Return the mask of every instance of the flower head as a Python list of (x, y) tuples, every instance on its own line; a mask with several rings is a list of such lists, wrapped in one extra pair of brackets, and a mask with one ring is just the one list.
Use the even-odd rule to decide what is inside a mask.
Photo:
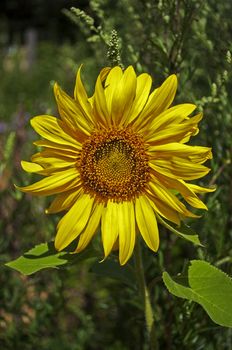
[(192, 104), (182, 104), (171, 107), (177, 88), (177, 79), (175, 75), (169, 76), (160, 87), (151, 92), (152, 79), (147, 73), (136, 76), (133, 68), (130, 66), (124, 71), (119, 67), (103, 69), (98, 76), (93, 96), (89, 98), (83, 85), (79, 69), (75, 85), (74, 98), (69, 97), (56, 83), (54, 89), (60, 118), (47, 115), (34, 117), (31, 121), (32, 126), (43, 139), (34, 143), (43, 147), (42, 151), (32, 156), (31, 162), (21, 162), (24, 170), (44, 175), (45, 178), (20, 190), (36, 195), (57, 195), (46, 212), (51, 213), (67, 211), (58, 224), (55, 245), (58, 251), (66, 248), (72, 241), (77, 240), (76, 253), (81, 251), (88, 245), (100, 225), (105, 258), (109, 255), (115, 245), (119, 246), (119, 260), (122, 265), (126, 263), (133, 252), (136, 236), (140, 233), (150, 250), (157, 251), (159, 246), (159, 235), (157, 223), (158, 215), (178, 225), (181, 219), (188, 217), (197, 217), (179, 200), (180, 196), (189, 204), (195, 208), (208, 209), (198, 197), (197, 193), (213, 191), (188, 182), (202, 177), (210, 171), (203, 163), (212, 157), (210, 148), (199, 146), (189, 146), (185, 144), (190, 138), (198, 133), (198, 122), (203, 118), (201, 113), (189, 118), (196, 106)]

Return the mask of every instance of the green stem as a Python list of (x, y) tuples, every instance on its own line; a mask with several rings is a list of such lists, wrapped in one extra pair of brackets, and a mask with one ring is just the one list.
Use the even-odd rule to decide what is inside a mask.
[(135, 246), (134, 254), (135, 258), (135, 264), (136, 274), (138, 282), (139, 290), (143, 304), (144, 311), (147, 330), (151, 349), (154, 350), (157, 348), (156, 343), (155, 334), (154, 323), (154, 319), (153, 312), (151, 304), (150, 297), (148, 289), (146, 285), (144, 270), (141, 251), (139, 239), (137, 242)]

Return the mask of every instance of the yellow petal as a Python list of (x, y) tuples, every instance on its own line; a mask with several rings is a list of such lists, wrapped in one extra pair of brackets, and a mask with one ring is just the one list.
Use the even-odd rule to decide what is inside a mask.
[(109, 201), (107, 204), (107, 206), (104, 210), (102, 216), (102, 224), (101, 228), (102, 234), (102, 239), (105, 257), (106, 258), (110, 253), (118, 236), (118, 203), (113, 202)]
[(156, 212), (163, 217), (168, 220), (176, 224), (176, 225), (180, 225), (180, 217), (179, 213), (174, 210), (168, 206), (158, 198), (153, 195), (148, 189), (147, 192), (147, 196), (151, 205), (155, 212)]
[(198, 122), (202, 119), (202, 113), (201, 113), (182, 123), (178, 124), (172, 124), (165, 126), (160, 130), (154, 132), (153, 136), (147, 137), (145, 136), (146, 141), (150, 143), (150, 144), (165, 143), (170, 143), (181, 142), (184, 138), (189, 137), (196, 134), (197, 129), (198, 130), (197, 126)]
[(21, 161), (21, 165), (22, 167), (26, 172), (33, 173), (35, 172), (36, 173), (40, 171), (43, 171), (44, 169), (41, 165), (34, 163), (26, 161)]
[(112, 102), (114, 94), (123, 75), (122, 69), (119, 67), (117, 66), (111, 69), (111, 70), (107, 76), (105, 83), (105, 91), (104, 89), (105, 98), (107, 106), (108, 115), (110, 116), (110, 120), (112, 121), (111, 116), (112, 106)]
[(171, 143), (169, 143), (162, 145), (155, 145), (149, 146), (148, 151), (148, 152), (152, 159), (160, 159), (158, 158), (172, 160), (172, 158), (177, 157), (183, 158), (183, 162), (184, 161), (186, 157), (188, 159), (192, 162), (201, 164), (207, 160), (212, 158), (212, 155), (211, 148), (200, 146), (191, 146), (175, 142)]
[(56, 150), (61, 152), (65, 152), (70, 154), (70, 156), (75, 157), (79, 154), (79, 150), (81, 149), (81, 144), (78, 145), (80, 146), (71, 146), (69, 143), (67, 144), (66, 145), (65, 140), (61, 140), (65, 143), (60, 144), (60, 143), (53, 142), (48, 140), (38, 140), (32, 143), (35, 145), (41, 147), (46, 147), (46, 150), (52, 150), (50, 151)]
[(31, 119), (31, 124), (34, 129), (39, 135), (48, 140), (55, 143), (69, 146), (73, 148), (79, 149), (81, 148), (81, 144), (75, 139), (66, 133), (62, 127), (63, 126), (62, 121), (57, 119), (57, 118), (50, 116), (45, 115), (43, 116), (38, 116)]
[(196, 208), (203, 209), (207, 210), (207, 206), (202, 202), (191, 188), (191, 185), (182, 180), (174, 179), (167, 177), (163, 175), (159, 174), (159, 180), (165, 187), (169, 189), (178, 191), (183, 197), (186, 201), (188, 203), (192, 206)]
[(59, 158), (57, 157), (52, 157), (44, 156), (42, 151), (38, 153), (34, 154), (31, 158), (32, 161), (37, 163), (43, 166), (44, 167), (51, 166), (59, 168), (61, 168), (73, 166), (76, 164), (76, 159), (71, 158), (67, 157), (68, 158), (64, 157)]
[(136, 199), (135, 205), (136, 217), (137, 224), (140, 232), (148, 247), (154, 251), (156, 252), (158, 250), (159, 244), (159, 235), (156, 217), (154, 212), (150, 204), (148, 199), (144, 196), (140, 196), (140, 197)]
[(36, 174), (47, 176), (51, 174), (51, 171), (47, 171), (47, 169), (40, 164), (34, 163), (33, 162), (21, 161), (21, 165), (24, 170), (30, 173), (38, 173)]
[(82, 82), (81, 77), (81, 71), (82, 65), (78, 70), (77, 74), (75, 87), (74, 92), (74, 98), (77, 102), (82, 113), (87, 121), (88, 121), (92, 124), (93, 123), (92, 112), (91, 104), (89, 103), (87, 94)]
[(93, 97), (93, 113), (95, 118), (98, 123), (104, 127), (108, 127), (111, 123), (110, 119), (110, 115), (107, 109), (105, 93), (103, 88), (101, 76), (99, 75), (96, 82), (95, 91)]
[(73, 190), (62, 193), (57, 195), (55, 199), (54, 199), (49, 207), (45, 210), (46, 214), (51, 214), (56, 213), (69, 209), (76, 201), (79, 197), (81, 192), (81, 183), (79, 183), (79, 187), (78, 187)]
[(204, 176), (210, 171), (210, 169), (200, 164), (196, 164), (181, 158), (173, 157), (171, 161), (162, 159), (159, 159), (153, 160), (149, 162), (149, 166), (153, 169), (155, 175), (157, 172), (166, 176), (173, 178), (187, 180), (192, 180), (203, 177)]
[[(69, 157), (61, 156), (56, 157), (49, 154), (49, 152), (44, 151), (34, 154), (31, 158), (32, 161), (39, 164), (40, 165), (45, 169), (44, 173), (49, 174), (53, 173), (54, 172), (61, 171), (68, 168), (76, 168), (76, 161), (75, 157), (74, 159)], [(40, 173), (41, 174), (44, 172)]]
[[(40, 157), (47, 158), (59, 158), (65, 160), (63, 161), (68, 161), (73, 162), (73, 161), (78, 159), (80, 154), (80, 152), (76, 150), (75, 151), (75, 152), (69, 150), (52, 148), (48, 148), (36, 154), (40, 156)], [(32, 158), (33, 160), (33, 155)]]
[(108, 75), (112, 68), (110, 67), (105, 67), (102, 69), (101, 70), (99, 75), (102, 82), (104, 82), (106, 79)]
[(76, 131), (77, 131), (83, 135), (90, 135), (91, 132), (93, 128), (93, 125), (91, 121), (85, 117), (85, 113), (83, 113), (81, 109), (78, 105), (76, 101), (74, 100), (69, 96), (59, 87), (57, 83), (54, 86), (54, 92), (58, 107), (60, 115), (63, 120), (70, 128), (75, 130)]
[(188, 117), (196, 108), (197, 107), (193, 104), (181, 104), (172, 107), (166, 110), (162, 113), (160, 114), (158, 118), (154, 118), (151, 122), (148, 133), (149, 137), (154, 134), (157, 130), (163, 130), (163, 128), (172, 124), (178, 124), (189, 119)]
[[(110, 67), (105, 67), (100, 71), (99, 75), (99, 79), (101, 82), (103, 84), (107, 77), (109, 73), (112, 68)], [(95, 95), (91, 96), (88, 100), (91, 106), (93, 107), (94, 96)]]
[(135, 243), (135, 223), (134, 204), (131, 202), (123, 202), (118, 204), (118, 216), (119, 238), (119, 255), (120, 265), (124, 265), (132, 255)]
[(149, 99), (145, 107), (142, 112), (137, 119), (134, 124), (135, 127), (140, 129), (144, 127), (151, 119), (153, 119), (169, 107), (173, 101), (176, 92), (177, 86), (177, 80), (176, 75), (170, 75), (165, 81), (158, 89), (156, 89), (154, 94), (152, 94), (152, 98)]
[(169, 207), (174, 210), (187, 217), (196, 217), (196, 215), (195, 215), (188, 210), (187, 209), (183, 203), (174, 195), (167, 189), (163, 186), (157, 182), (157, 179), (155, 183), (151, 181), (149, 183), (149, 188), (154, 196), (158, 198)]
[(101, 202), (101, 204), (97, 203), (95, 206), (95, 207), (88, 222), (86, 227), (83, 232), (80, 236), (78, 244), (76, 250), (73, 252), (76, 253), (81, 252), (89, 243), (93, 237), (96, 232), (100, 222), (101, 217), (103, 212), (104, 206)]
[(123, 73), (121, 78), (116, 87), (112, 96), (111, 109), (111, 116), (113, 124), (117, 126), (122, 125), (127, 118), (131, 109), (133, 101), (135, 97), (136, 85), (137, 80), (136, 75), (132, 66), (129, 66)]
[(16, 188), (23, 192), (32, 193), (30, 194), (37, 195), (50, 195), (62, 192), (64, 192), (72, 188), (74, 188), (78, 185), (80, 178), (79, 174), (75, 168), (70, 169), (58, 172), (39, 181), (31, 185), (24, 187), (20, 187), (16, 186)]
[(126, 124), (129, 124), (135, 120), (144, 107), (147, 102), (151, 87), (152, 81), (152, 80), (149, 74), (143, 73), (137, 77), (136, 95), (134, 100), (133, 105), (126, 121)]
[(58, 251), (62, 250), (66, 247), (75, 239), (79, 236), (85, 227), (90, 217), (91, 211), (95, 199), (86, 194), (82, 194), (76, 202), (67, 213), (59, 222), (57, 227), (58, 229), (57, 234), (55, 240), (55, 246)]
[(193, 184), (188, 184), (188, 187), (193, 191), (197, 193), (203, 193), (214, 192), (217, 188), (215, 187), (211, 188), (207, 188), (203, 187)]

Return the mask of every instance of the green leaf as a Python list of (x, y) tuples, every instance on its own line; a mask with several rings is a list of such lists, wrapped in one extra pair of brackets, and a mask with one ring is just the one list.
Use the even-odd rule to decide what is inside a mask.
[(157, 215), (156, 213), (158, 222), (160, 223), (169, 230), (179, 236), (195, 244), (203, 247), (199, 239), (199, 236), (188, 226), (182, 222), (180, 227), (176, 226), (174, 228), (174, 225), (161, 218), (158, 214)]
[(91, 246), (89, 248), (78, 254), (72, 254), (66, 251), (58, 252), (55, 248), (53, 242), (46, 243), (40, 244), (36, 246), (17, 259), (7, 263), (5, 265), (11, 268), (16, 270), (25, 275), (29, 275), (36, 272), (46, 268), (57, 268), (62, 265), (69, 263), (76, 263), (89, 258), (96, 256), (95, 252)]
[(188, 270), (188, 280), (189, 286), (185, 286), (173, 280), (167, 272), (163, 272), (163, 280), (169, 292), (178, 297), (184, 298), (199, 303), (205, 310), (211, 319), (216, 323), (222, 326), (228, 327), (232, 327), (232, 279), (222, 271), (211, 265), (207, 262), (199, 260), (192, 260)]

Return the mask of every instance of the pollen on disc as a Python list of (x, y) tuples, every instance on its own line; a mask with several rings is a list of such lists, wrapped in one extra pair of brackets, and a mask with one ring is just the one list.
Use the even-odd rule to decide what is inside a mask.
[(148, 158), (146, 154), (143, 140), (140, 136), (127, 129), (122, 130), (112, 129), (101, 133), (93, 133), (83, 145), (80, 160), (78, 167), (81, 175), (82, 183), (85, 192), (89, 193), (95, 196), (97, 200), (105, 202), (110, 199), (118, 202), (126, 200), (130, 200), (136, 197), (144, 191), (146, 185), (150, 178), (148, 163)]

